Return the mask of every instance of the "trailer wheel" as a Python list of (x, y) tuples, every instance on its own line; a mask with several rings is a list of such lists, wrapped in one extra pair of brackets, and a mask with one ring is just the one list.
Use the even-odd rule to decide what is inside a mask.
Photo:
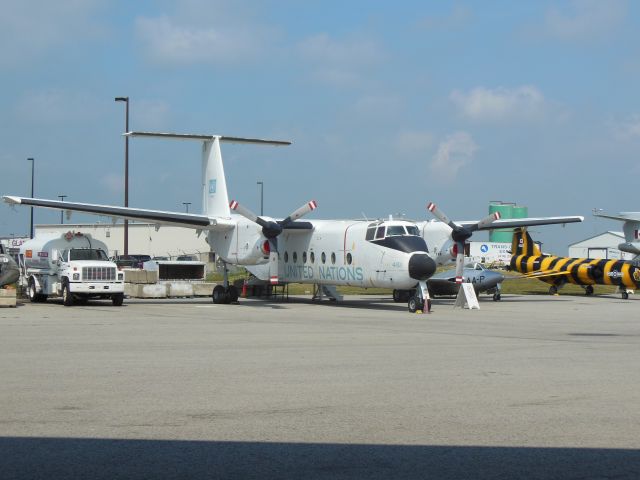
[(124, 298), (124, 294), (120, 293), (121, 294), (115, 294), (111, 297), (113, 305), (116, 306), (122, 306)]
[(66, 306), (72, 306), (73, 304), (73, 296), (71, 292), (70, 291), (69, 283), (65, 280), (63, 284), (62, 291), (62, 296), (63, 304)]

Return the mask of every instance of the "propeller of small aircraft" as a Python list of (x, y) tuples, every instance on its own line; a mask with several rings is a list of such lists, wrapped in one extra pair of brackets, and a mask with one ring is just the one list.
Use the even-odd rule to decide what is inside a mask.
[(430, 202), (426, 207), (437, 219), (450, 226), (452, 229), (451, 237), (454, 242), (454, 252), (456, 255), (456, 283), (463, 283), (464, 257), (464, 246), (466, 241), (472, 236), (473, 232), (481, 228), (485, 228), (496, 220), (500, 219), (500, 212), (494, 212), (476, 223), (468, 226), (462, 226), (455, 223), (441, 210), (434, 203)]
[(277, 238), (285, 228), (290, 227), (298, 219), (317, 208), (317, 203), (313, 200), (305, 204), (296, 210), (283, 220), (266, 219), (259, 216), (234, 200), (230, 202), (230, 208), (240, 215), (261, 226), (263, 235), (268, 239), (264, 249), (265, 253), (269, 253), (269, 271), (270, 283), (274, 284), (278, 284), (278, 251)]

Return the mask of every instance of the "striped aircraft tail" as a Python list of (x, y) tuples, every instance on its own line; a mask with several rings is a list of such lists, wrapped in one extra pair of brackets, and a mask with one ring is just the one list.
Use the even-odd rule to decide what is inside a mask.
[(515, 256), (521, 255), (534, 256), (541, 256), (541, 251), (538, 245), (533, 240), (525, 228), (522, 227), (514, 229), (512, 244), (512, 255)]

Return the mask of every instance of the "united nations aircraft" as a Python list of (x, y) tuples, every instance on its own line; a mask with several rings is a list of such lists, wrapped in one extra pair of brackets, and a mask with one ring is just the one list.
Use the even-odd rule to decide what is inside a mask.
[(640, 212), (622, 212), (617, 215), (613, 215), (602, 213), (598, 210), (594, 210), (593, 215), (598, 217), (622, 221), (623, 222), (623, 230), (625, 238), (625, 243), (618, 244), (618, 249), (623, 252), (631, 253), (637, 256), (640, 255)]
[(295, 282), (314, 284), (407, 289), (418, 287), (409, 302), (410, 309), (422, 308), (428, 295), (426, 280), (435, 272), (436, 266), (414, 222), (400, 220), (324, 220), (298, 221), (302, 217), (317, 208), (314, 200), (306, 203), (283, 220), (256, 215), (236, 201), (229, 202), (220, 147), (220, 143), (238, 143), (280, 146), (291, 142), (222, 136), (142, 132), (127, 132), (129, 137), (147, 137), (199, 141), (203, 143), (202, 156), (202, 214), (194, 214), (10, 196), (2, 197), (8, 203), (88, 213), (103, 216), (145, 221), (156, 224), (157, 229), (162, 225), (174, 225), (195, 229), (199, 234), (206, 232), (206, 238), (211, 248), (225, 264), (223, 284), (215, 287), (212, 293), (213, 303), (230, 303), (238, 300), (238, 290), (229, 284), (226, 264), (249, 266), (264, 265), (262, 279), (272, 283)]

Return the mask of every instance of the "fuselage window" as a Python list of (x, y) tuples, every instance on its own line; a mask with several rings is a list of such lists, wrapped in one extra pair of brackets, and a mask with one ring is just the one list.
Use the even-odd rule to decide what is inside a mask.
[(383, 226), (379, 226), (377, 229), (375, 237), (375, 239), (383, 239), (385, 235), (385, 227)]
[(305, 250), (302, 254), (302, 261), (303, 263), (307, 263), (307, 253)]
[(292, 256), (293, 260), (293, 263), (297, 263), (297, 253), (298, 252), (294, 251)]
[(326, 262), (326, 256), (325, 252), (322, 252), (321, 256), (321, 260), (324, 265)]
[(287, 263), (288, 263), (288, 253), (286, 250), (284, 253), (284, 262)]
[(336, 263), (336, 257), (335, 253), (332, 253), (331, 256), (331, 263), (334, 264)]
[(346, 256), (346, 260), (348, 265), (351, 265), (352, 263), (352, 254), (350, 253), (349, 252)]
[(374, 239), (375, 231), (376, 230), (374, 226), (373, 228), (368, 228), (366, 232), (366, 235), (365, 240), (369, 241)]
[(310, 260), (313, 265), (315, 262), (315, 255), (313, 251), (310, 254)]

